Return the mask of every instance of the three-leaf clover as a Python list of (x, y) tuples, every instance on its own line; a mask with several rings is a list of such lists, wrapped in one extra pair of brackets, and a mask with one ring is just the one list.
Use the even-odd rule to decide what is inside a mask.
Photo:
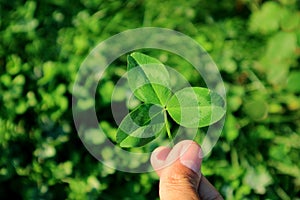
[(170, 87), (170, 77), (167, 68), (158, 60), (144, 54), (135, 52), (128, 56), (128, 60), (127, 75), (129, 86), (135, 97), (143, 103), (128, 114), (121, 122), (117, 132), (116, 139), (117, 143), (122, 147), (137, 147), (142, 146), (150, 142), (163, 133), (167, 132), (170, 139), (172, 139), (172, 135), (169, 128), (168, 115), (178, 124), (187, 128), (198, 128), (210, 125), (220, 120), (225, 113), (225, 101), (220, 95), (206, 88), (198, 87), (186, 87), (174, 93)]

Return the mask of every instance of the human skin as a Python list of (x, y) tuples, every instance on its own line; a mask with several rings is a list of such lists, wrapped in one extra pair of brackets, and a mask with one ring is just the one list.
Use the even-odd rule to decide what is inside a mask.
[(209, 181), (202, 175), (200, 171), (202, 162), (203, 154), (200, 146), (196, 142), (189, 140), (184, 140), (175, 145), (173, 148), (167, 147), (159, 147), (152, 152), (151, 159), (151, 163), (154, 169), (160, 178), (159, 189), (159, 195), (161, 200), (171, 200), (175, 199), (188, 200), (221, 200), (223, 199), (219, 193)]

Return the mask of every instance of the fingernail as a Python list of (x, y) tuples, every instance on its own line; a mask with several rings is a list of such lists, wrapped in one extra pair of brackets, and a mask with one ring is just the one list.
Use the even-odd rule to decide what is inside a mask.
[(187, 146), (182, 148), (181, 151), (181, 155), (180, 160), (181, 164), (185, 166), (190, 169), (199, 174), (200, 172), (201, 163), (202, 159), (201, 158), (202, 152), (199, 146), (195, 144), (188, 144)]
[(167, 157), (169, 152), (170, 152), (170, 149), (169, 149), (165, 147), (161, 147), (157, 148), (154, 152), (155, 152), (155, 156), (158, 161), (165, 161)]

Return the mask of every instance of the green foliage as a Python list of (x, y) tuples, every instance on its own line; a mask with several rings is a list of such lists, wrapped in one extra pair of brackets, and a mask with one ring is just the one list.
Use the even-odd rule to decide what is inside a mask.
[(213, 92), (206, 88), (194, 87), (187, 87), (175, 92), (172, 96), (172, 92), (169, 73), (162, 63), (151, 57), (141, 53), (136, 52), (128, 56), (128, 81), (131, 89), (136, 97), (144, 103), (126, 116), (122, 121), (119, 127), (116, 138), (121, 147), (130, 147), (143, 146), (156, 138), (162, 133), (167, 132), (172, 141), (172, 137), (168, 125), (169, 123), (167, 117), (168, 113), (179, 125), (189, 128), (195, 128), (207, 126), (216, 122), (225, 114), (225, 103), (221, 96)]
[[(300, 199), (300, 166), (299, 162), (300, 148), (300, 103), (299, 99), (300, 43), (300, 11), (299, 0), (229, 0), (153, 1), (134, 0), (126, 1), (81, 0), (77, 1), (57, 0), (38, 1), (4, 0), (0, 2), (0, 149), (0, 199), (157, 199), (158, 195), (157, 175), (151, 174), (132, 174), (116, 171), (101, 164), (90, 155), (79, 140), (73, 124), (71, 104), (72, 89), (78, 68), (91, 49), (100, 42), (119, 32), (132, 28), (147, 26), (155, 26), (164, 27), (180, 31), (192, 37), (206, 49), (218, 66), (227, 89), (227, 108), (225, 124), (221, 137), (208, 157), (203, 161), (202, 172), (218, 189), (226, 199)], [(110, 109), (111, 93), (117, 103), (123, 104), (126, 99), (125, 85), (114, 92), (115, 81), (125, 73), (126, 59), (122, 57), (111, 64), (97, 90), (96, 100), (87, 98), (79, 103), (82, 111), (95, 105), (97, 113), (104, 119), (99, 123), (112, 141), (116, 141), (117, 128), (111, 116)], [(195, 72), (192, 66), (181, 58), (170, 53), (151, 49), (146, 53), (178, 71), (194, 87), (206, 87), (202, 80)], [(102, 144), (103, 140), (93, 129), (86, 135), (92, 143)], [(177, 87), (176, 92), (183, 88), (184, 82), (172, 80), (170, 88)], [(201, 143), (205, 134), (205, 129), (200, 129), (195, 140)], [(100, 154), (107, 159), (113, 158), (113, 153), (106, 149)], [(159, 139), (152, 147), (165, 144), (165, 138)], [(131, 151), (148, 151), (147, 147), (127, 149)], [(79, 88), (79, 95), (85, 96), (88, 91), (84, 88)], [(169, 123), (171, 131), (176, 129), (176, 123)], [(128, 163), (129, 167), (137, 163)]]

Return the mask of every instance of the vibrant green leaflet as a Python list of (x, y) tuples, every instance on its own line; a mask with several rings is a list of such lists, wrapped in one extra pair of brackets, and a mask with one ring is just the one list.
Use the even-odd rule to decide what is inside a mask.
[(171, 95), (170, 85), (169, 80), (170, 80), (168, 71), (167, 70), (162, 63), (155, 59), (146, 55), (139, 53), (133, 53), (128, 56), (128, 79), (129, 85), (134, 94), (137, 98), (143, 102), (161, 105), (165, 105), (167, 101)]
[(128, 79), (129, 85), (135, 96), (144, 103), (130, 113), (123, 119), (117, 132), (117, 142), (122, 147), (135, 147), (142, 146), (152, 141), (159, 135), (167, 131), (168, 135), (171, 139), (171, 133), (168, 124), (167, 113), (172, 117), (175, 122), (184, 127), (191, 128), (198, 128), (210, 125), (221, 119), (225, 113), (225, 103), (223, 98), (219, 95), (206, 88), (194, 87), (186, 87), (172, 94), (170, 87), (170, 79), (168, 71), (162, 63), (155, 59), (146, 55), (139, 53), (132, 53), (128, 58)]
[(207, 126), (216, 122), (221, 119), (225, 112), (224, 107), (224, 102), (223, 98), (216, 93), (213, 92), (208, 89), (199, 87), (187, 87), (175, 93), (169, 101), (167, 105), (167, 110), (170, 115), (176, 122), (182, 126), (190, 128), (195, 128)]
[(164, 123), (163, 108), (159, 107), (155, 105), (147, 104), (142, 104), (137, 108), (126, 116), (122, 121), (119, 127), (117, 134), (117, 141), (121, 147), (125, 147), (142, 146), (155, 139), (156, 135), (164, 131)]

